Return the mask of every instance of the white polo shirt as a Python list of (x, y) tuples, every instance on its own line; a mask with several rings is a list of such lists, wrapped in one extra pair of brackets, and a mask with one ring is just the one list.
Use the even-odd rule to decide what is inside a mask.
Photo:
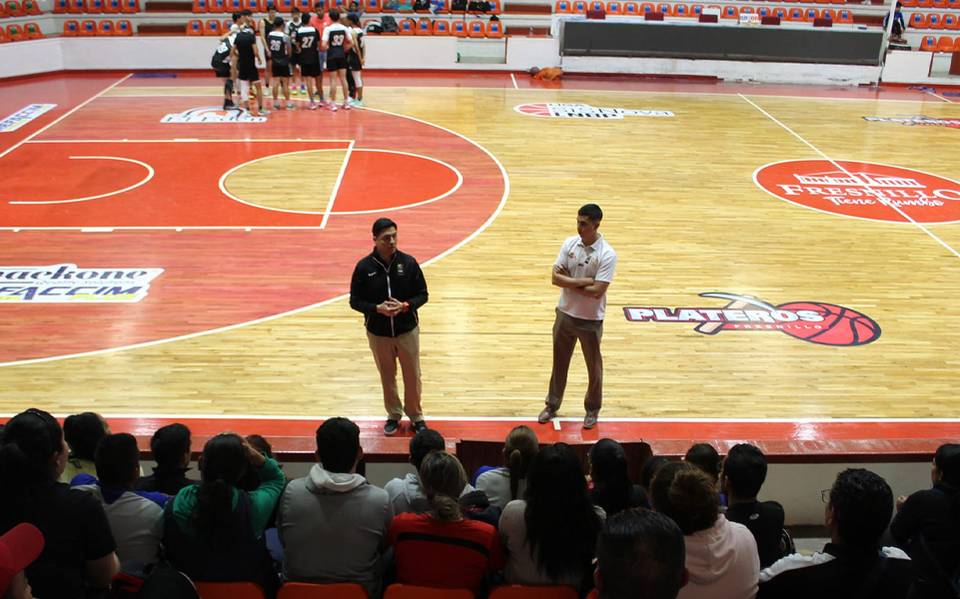
[[(596, 281), (611, 283), (613, 278), (617, 261), (616, 251), (606, 242), (601, 234), (591, 246), (585, 246), (578, 234), (565, 240), (556, 261), (556, 265), (564, 267), (572, 278), (592, 278)], [(574, 289), (562, 288), (558, 306), (559, 311), (573, 317), (588, 320), (603, 320), (606, 306), (606, 292), (599, 298), (594, 298)]]

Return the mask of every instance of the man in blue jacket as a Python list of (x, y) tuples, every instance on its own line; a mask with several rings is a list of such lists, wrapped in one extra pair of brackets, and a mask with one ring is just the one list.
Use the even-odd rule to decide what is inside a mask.
[[(419, 358), (419, 332), (417, 310), (428, 301), (427, 285), (419, 265), (413, 257), (397, 250), (397, 224), (388, 218), (379, 218), (373, 225), (374, 250), (357, 263), (351, 281), (350, 304), (353, 309), (364, 314), (368, 340), (380, 375), (387, 418), (384, 428), (384, 435), (393, 435), (398, 430), (400, 420), (405, 412), (417, 433), (426, 427), (421, 408), (421, 382)], [(397, 390), (396, 375), (398, 359), (401, 365), (404, 387), (404, 399), (402, 405)]]

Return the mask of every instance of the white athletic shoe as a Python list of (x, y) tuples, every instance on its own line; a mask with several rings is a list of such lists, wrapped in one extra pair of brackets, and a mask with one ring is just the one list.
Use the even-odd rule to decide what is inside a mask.
[(353, 107), (347, 102), (344, 102), (341, 107), (344, 110), (349, 110)]

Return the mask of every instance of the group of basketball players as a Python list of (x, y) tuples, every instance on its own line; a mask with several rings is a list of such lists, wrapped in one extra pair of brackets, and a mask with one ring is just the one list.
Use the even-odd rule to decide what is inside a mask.
[[(326, 12), (321, 8), (312, 16), (293, 7), (290, 21), (286, 24), (271, 2), (266, 16), (257, 24), (250, 10), (232, 14), (234, 23), (229, 32), (222, 36), (211, 63), (217, 77), (224, 80), (224, 110), (235, 108), (234, 95), (239, 94), (240, 107), (247, 109), (252, 116), (261, 116), (269, 113), (264, 108), (264, 93), (260, 78), (261, 51), (266, 61), (264, 72), (266, 86), (272, 89), (274, 110), (292, 109), (296, 106), (291, 100), (291, 79), (295, 95), (298, 90), (309, 97), (309, 109), (325, 108), (337, 111), (337, 87), (339, 83), (343, 98), (340, 108), (349, 109), (353, 106), (362, 106), (363, 86), (361, 74), (364, 62), (364, 33), (357, 15), (351, 13), (342, 18), (337, 8)], [(323, 83), (324, 70), (329, 74), (329, 95), (324, 98)]]

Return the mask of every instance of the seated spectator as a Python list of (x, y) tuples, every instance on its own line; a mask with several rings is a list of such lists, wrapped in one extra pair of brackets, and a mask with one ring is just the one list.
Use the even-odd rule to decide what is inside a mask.
[(275, 459), (275, 457), (272, 452), (272, 446), (266, 438), (258, 434), (252, 434), (245, 437), (246, 440), (254, 449), (268, 458)]
[(63, 430), (65, 439), (70, 451), (66, 468), (61, 476), (60, 481), (69, 484), (73, 481), (73, 478), (80, 474), (96, 475), (95, 458), (95, 451), (100, 439), (111, 433), (108, 424), (99, 414), (91, 412), (84, 413), (68, 416), (64, 421)]
[(686, 581), (684, 536), (678, 526), (667, 516), (645, 509), (629, 509), (607, 519), (597, 540), (597, 565), (595, 580), (600, 599), (675, 599)]
[[(211, 438), (204, 447), (200, 462), (201, 484), (184, 487), (165, 508), (163, 540), (166, 553), (173, 566), (195, 581), (226, 582), (247, 581), (259, 584), (271, 595), (276, 586), (276, 578), (264, 540), (264, 533), (286, 481), (276, 461), (265, 457), (254, 449), (238, 434), (224, 433)], [(239, 489), (238, 484), (251, 468), (260, 478), (260, 487), (250, 492)]]
[[(891, 31), (890, 43), (904, 44), (908, 42), (902, 37), (906, 27), (906, 23), (902, 11), (902, 3), (897, 1), (894, 16), (894, 21)], [(888, 11), (883, 20), (883, 26), (886, 30), (890, 16)]]
[[(409, 445), (409, 462), (417, 471), (407, 473), (403, 479), (395, 478), (387, 482), (384, 488), (390, 498), (393, 514), (397, 515), (408, 512), (421, 513), (429, 511), (430, 507), (419, 478), (419, 469), (424, 458), (432, 451), (443, 451), (445, 447), (445, 441), (441, 434), (433, 429), (422, 429), (411, 438)], [(471, 485), (466, 484), (460, 494), (461, 497), (476, 491)]]
[(862, 598), (877, 599), (904, 599), (914, 578), (912, 565), (907, 555), (898, 549), (890, 547), (880, 548), (880, 541), (893, 513), (893, 498), (891, 489), (881, 477), (865, 469), (847, 469), (839, 474), (830, 490), (825, 515), (825, 524), (832, 537), (821, 552), (810, 556), (795, 554), (783, 558), (761, 572), (759, 598), (764, 599), (789, 599), (793, 598), (840, 599)]
[(778, 502), (772, 501), (759, 502), (757, 496), (765, 480), (767, 469), (767, 461), (761, 449), (745, 443), (736, 445), (730, 449), (724, 461), (720, 479), (721, 489), (727, 496), (728, 508), (725, 515), (728, 520), (746, 526), (753, 535), (757, 543), (761, 569), (767, 567), (784, 555), (787, 548), (782, 545), (784, 520), (785, 516), (783, 508)]
[(603, 508), (607, 517), (633, 507), (643, 507), (646, 503), (643, 490), (629, 479), (627, 458), (623, 447), (613, 439), (602, 439), (591, 447), (589, 455), (590, 474), (593, 485), (591, 496), (593, 503)]
[(153, 474), (140, 479), (137, 484), (137, 490), (162, 492), (168, 495), (175, 495), (184, 487), (195, 484), (197, 481), (187, 478), (191, 456), (191, 432), (184, 424), (174, 423), (160, 428), (155, 432), (151, 440), (150, 447), (157, 465), (153, 470)]
[(504, 573), (507, 582), (513, 584), (540, 585), (568, 585), (583, 590), (590, 587), (592, 573), (591, 562), (595, 554), (596, 539), (603, 522), (604, 513), (591, 502), (580, 460), (567, 445), (559, 443), (538, 451), (530, 466), (525, 500), (515, 500), (508, 503), (501, 517), (499, 528), (507, 555)]
[(44, 538), (38, 529), (31, 524), (23, 523), (17, 525), (0, 537), (0, 595), (5, 599), (33, 599), (32, 591), (25, 573), (26, 568), (38, 558), (44, 547)]
[(944, 444), (937, 449), (931, 470), (932, 488), (912, 493), (909, 498), (899, 497), (896, 502), (897, 512), (890, 526), (890, 531), (898, 546), (906, 550), (913, 561), (917, 576), (910, 597), (936, 599), (957, 597), (957, 592), (951, 588), (948, 578), (960, 568), (960, 444)]
[(697, 443), (689, 448), (684, 457), (684, 461), (688, 462), (700, 468), (711, 477), (715, 483), (718, 481), (721, 468), (721, 460), (720, 456), (715, 448), (709, 444), (705, 443)]
[(37, 596), (46, 599), (83, 597), (89, 591), (108, 588), (113, 577), (119, 570), (114, 541), (102, 506), (88, 493), (72, 489), (58, 481), (66, 465), (68, 452), (60, 425), (49, 413), (31, 409), (17, 415), (8, 422), (0, 439), (0, 478), (5, 486), (0, 498), (0, 533), (5, 533), (18, 524), (26, 522), (38, 527), (45, 540), (45, 548), (37, 560), (27, 567), (26, 574)]
[(166, 503), (166, 496), (156, 497), (152, 500), (133, 491), (140, 472), (139, 451), (136, 440), (132, 435), (122, 433), (105, 436), (99, 443), (95, 455), (98, 480), (93, 484), (75, 487), (92, 493), (103, 506), (112, 533), (117, 545), (117, 553), (124, 573), (142, 574), (146, 566), (157, 563), (162, 533), (162, 503)]
[(522, 498), (526, 484), (526, 475), (532, 461), (539, 449), (539, 442), (533, 430), (525, 425), (521, 425), (512, 429), (505, 440), (503, 454), (506, 466), (488, 470), (477, 478), (477, 489), (483, 491), (487, 496), (491, 504), (503, 508), (511, 501)]
[(652, 510), (652, 504), (650, 500), (650, 489), (655, 476), (663, 466), (671, 462), (670, 459), (664, 456), (654, 456), (649, 457), (641, 469), (640, 480), (640, 487), (644, 493), (645, 503), (644, 507)]
[(476, 593), (483, 587), (486, 577), (502, 567), (502, 552), (496, 528), (489, 524), (465, 518), (457, 498), (466, 483), (466, 475), (457, 457), (442, 451), (433, 451), (426, 456), (421, 464), (420, 477), (431, 508), (430, 512), (421, 514), (406, 513), (395, 516), (389, 529), (388, 544), (393, 547), (396, 570), (396, 583), (445, 588), (467, 588)]
[(673, 519), (684, 534), (686, 553), (686, 567), (689, 574), (689, 582), (677, 595), (682, 599), (711, 599), (722, 598), (751, 599), (757, 595), (759, 561), (756, 542), (748, 529), (740, 524), (729, 522), (720, 512), (719, 496), (713, 481), (703, 470), (688, 462), (672, 462), (660, 469), (652, 484), (652, 499), (655, 509)]
[(370, 597), (379, 597), (382, 568), (380, 562), (392, 516), (389, 498), (385, 491), (368, 483), (364, 477), (355, 472), (363, 454), (357, 425), (346, 418), (333, 418), (325, 421), (316, 431), (317, 456), (319, 463), (313, 465), (308, 476), (290, 481), (282, 495), (278, 506), (277, 525), (284, 550), (283, 572), (285, 580), (316, 583), (349, 582), (362, 584)]

